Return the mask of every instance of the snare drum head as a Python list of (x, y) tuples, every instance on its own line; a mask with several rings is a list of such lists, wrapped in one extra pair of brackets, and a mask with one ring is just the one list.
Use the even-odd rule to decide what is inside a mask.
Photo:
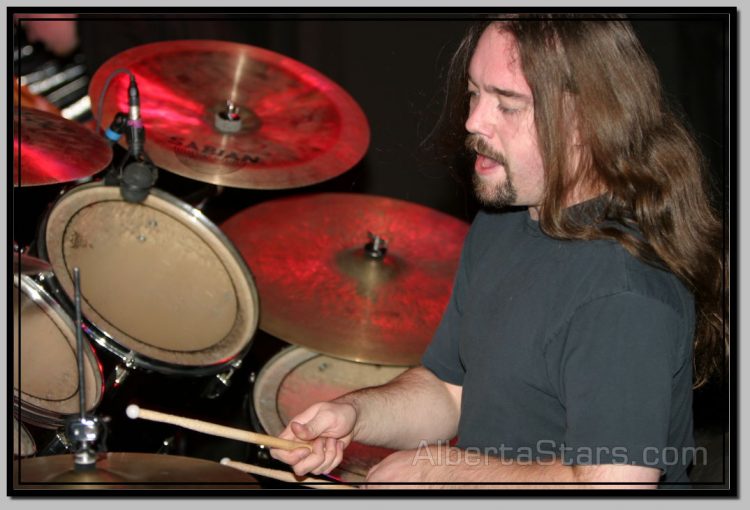
[[(62, 417), (80, 412), (76, 330), (73, 321), (39, 284), (26, 275), (14, 275), (13, 312), (14, 329), (13, 374), (16, 406), (20, 407), (21, 419), (45, 427), (56, 427), (62, 423)], [(84, 338), (84, 375), (86, 412), (94, 409), (101, 399), (103, 386), (101, 369), (88, 341)]]
[(25, 426), (14, 417), (13, 420), (13, 449), (14, 457), (28, 457), (36, 454), (36, 445), (31, 435)]
[[(406, 370), (408, 367), (384, 366), (353, 362), (330, 357), (299, 347), (291, 347), (280, 352), (265, 365), (256, 378), (253, 394), (254, 409), (261, 424), (268, 434), (277, 435), (283, 430), (292, 418), (316, 402), (331, 400), (349, 392), (366, 387), (385, 384)], [(352, 442), (345, 451), (343, 460), (333, 474), (350, 483), (362, 482), (370, 468), (394, 451), (384, 448), (374, 447)]]
[(67, 193), (54, 205), (45, 222), (42, 248), (52, 266), (57, 281), (70, 300), (74, 294), (72, 275), (74, 266), (80, 267), (82, 314), (102, 335), (97, 341), (111, 347), (118, 344), (124, 353), (134, 353), (137, 359), (155, 361), (157, 371), (162, 367), (206, 367), (222, 364), (246, 352), (258, 324), (258, 300), (253, 279), (244, 261), (224, 235), (198, 211), (173, 197), (156, 189), (141, 203), (130, 203), (122, 200), (119, 188), (94, 183), (77, 187)]

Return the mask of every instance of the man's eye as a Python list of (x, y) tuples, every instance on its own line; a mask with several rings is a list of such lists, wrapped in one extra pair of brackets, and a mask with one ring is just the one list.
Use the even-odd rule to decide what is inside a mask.
[(498, 108), (501, 113), (508, 115), (512, 115), (516, 114), (521, 111), (519, 108), (510, 108), (499, 105)]

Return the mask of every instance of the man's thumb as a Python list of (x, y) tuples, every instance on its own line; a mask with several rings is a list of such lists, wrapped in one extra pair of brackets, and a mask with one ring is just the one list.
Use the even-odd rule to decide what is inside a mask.
[(292, 421), (291, 426), (292, 432), (299, 438), (305, 440), (312, 440), (318, 436), (308, 422), (308, 424), (304, 424), (297, 422)]

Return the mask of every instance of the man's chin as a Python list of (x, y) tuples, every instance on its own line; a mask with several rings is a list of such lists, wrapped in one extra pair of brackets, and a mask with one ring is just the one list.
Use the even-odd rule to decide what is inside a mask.
[(507, 181), (502, 183), (495, 183), (489, 182), (480, 178), (475, 174), (473, 180), (475, 196), (480, 205), (486, 208), (495, 209), (502, 209), (514, 205), (517, 198), (515, 190)]

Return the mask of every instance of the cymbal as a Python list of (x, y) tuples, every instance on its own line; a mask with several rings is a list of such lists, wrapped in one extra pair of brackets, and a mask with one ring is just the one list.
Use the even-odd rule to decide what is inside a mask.
[[(440, 320), (449, 298), (463, 240), (468, 230), (468, 224), (427, 207), (391, 198), (343, 193), (306, 195), (273, 200), (253, 206), (228, 219), (220, 227), (240, 251), (254, 274), (261, 304), (260, 328), (278, 338), (337, 358), (386, 365), (417, 365)], [(385, 252), (377, 246), (387, 244)]]
[(107, 125), (119, 111), (128, 112), (128, 77), (124, 74), (113, 79), (104, 99), (102, 113), (97, 110), (106, 80), (116, 69), (125, 68), (134, 73), (140, 94), (140, 111), (145, 130), (145, 152), (156, 165), (184, 177), (227, 187), (258, 189), (286, 189), (314, 184), (339, 175), (354, 166), (364, 154), (369, 144), (370, 130), (363, 111), (349, 94), (322, 74), (300, 62), (266, 49), (232, 42), (207, 40), (178, 40), (147, 44), (129, 49), (113, 57), (102, 65), (93, 76), (89, 91), (95, 113)]
[[(52, 266), (47, 261), (18, 252), (14, 252), (13, 270), (21, 274), (34, 275), (46, 272), (52, 272)], [(20, 269), (19, 266), (19, 261), (20, 263)]]
[[(87, 128), (72, 121), (51, 113), (35, 109), (20, 109), (14, 108), (14, 186), (32, 186), (68, 182), (92, 176), (106, 167), (112, 159), (112, 150), (108, 142)], [(20, 174), (18, 162), (20, 158)]]
[(20, 488), (36, 490), (83, 489), (149, 489), (160, 488), (181, 489), (185, 488), (200, 489), (208, 488), (233, 489), (260, 489), (257, 479), (250, 475), (227, 466), (207, 460), (180, 456), (142, 453), (106, 453), (102, 458), (98, 459), (93, 469), (80, 471), (75, 469), (75, 454), (67, 454), (29, 458), (14, 462), (14, 488)]

